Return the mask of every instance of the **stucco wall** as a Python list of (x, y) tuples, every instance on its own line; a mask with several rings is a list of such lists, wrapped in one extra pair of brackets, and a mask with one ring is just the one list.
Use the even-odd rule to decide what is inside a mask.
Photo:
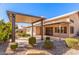
[[(53, 35), (56, 36), (69, 37), (67, 36), (71, 37), (76, 36), (76, 35), (79, 30), (79, 20), (78, 13), (76, 13), (71, 15), (70, 15), (66, 17), (64, 17), (57, 19), (49, 21), (49, 24), (51, 22), (62, 21), (60, 20), (65, 20), (69, 19), (70, 21), (70, 19), (74, 21), (74, 23), (70, 22), (69, 27), (68, 26), (67, 24), (67, 28), (68, 27), (68, 30), (67, 34), (59, 33), (54, 33), (53, 31)], [(73, 26), (74, 28), (74, 33), (72, 35), (70, 32), (70, 26)], [(57, 26), (56, 23), (53, 27)], [(63, 26), (65, 26), (66, 24), (64, 25), (63, 23)], [(51, 26), (52, 26), (52, 25), (51, 24)], [(49, 26), (48, 25), (48, 27), (49, 27)]]
[[(69, 37), (70, 36), (71, 37), (76, 36), (76, 35), (79, 30), (79, 20), (78, 13), (77, 13), (64, 17), (58, 19), (54, 19), (53, 21), (53, 18), (50, 22), (49, 20), (43, 23), (49, 23), (59, 21), (63, 21), (61, 20), (67, 21), (67, 19), (70, 19), (74, 21), (74, 23), (71, 22), (68, 24), (65, 23), (63, 24), (64, 23), (51, 25), (44, 26), (44, 30), (43, 31), (45, 35), (45, 27), (54, 27), (61, 25), (62, 26), (67, 26), (67, 34), (63, 33), (55, 33), (55, 29), (53, 28), (53, 36), (58, 36), (65, 37)], [(34, 27), (34, 32), (33, 30), (34, 34), (35, 35), (39, 35), (40, 33), (40, 27)], [(70, 26), (74, 26), (74, 33), (72, 34), (70, 34)], [(30, 31), (30, 33), (31, 33), (31, 32)]]
[(40, 35), (40, 27), (38, 27), (40, 26), (36, 27), (36, 35)]
[(69, 18), (70, 19), (74, 21), (74, 23), (72, 23), (71, 21), (70, 26), (74, 26), (74, 34), (70, 34), (70, 37), (76, 36), (76, 35), (79, 30), (79, 22), (78, 13), (77, 13), (70, 15)]

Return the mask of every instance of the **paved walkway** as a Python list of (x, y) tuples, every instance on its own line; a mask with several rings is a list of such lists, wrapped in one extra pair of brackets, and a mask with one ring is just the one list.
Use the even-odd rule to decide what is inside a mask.
[(3, 44), (0, 44), (0, 55), (5, 55), (6, 50), (8, 46), (8, 42), (7, 42)]
[(65, 43), (64, 40), (54, 40), (54, 42), (55, 50), (54, 48), (52, 54), (57, 55), (61, 55), (67, 52), (69, 48), (67, 48)]
[[(42, 55), (78, 55), (79, 54), (79, 50), (71, 49), (67, 48), (65, 44), (64, 40), (57, 40), (59, 39), (53, 40), (54, 44), (55, 47), (51, 50), (47, 50), (42, 47), (41, 47), (43, 43), (41, 40), (36, 40), (38, 41), (36, 47), (30, 48), (26, 47), (28, 46), (28, 40), (25, 38), (22, 38), (18, 39), (15, 41), (19, 43), (19, 48), (15, 51), (17, 52), (13, 52), (9, 50), (11, 49), (7, 49), (8, 45), (7, 43), (0, 45), (0, 55), (2, 55), (7, 54), (5, 53), (6, 51), (8, 55), (9, 54), (10, 55), (20, 55), (33, 54), (31, 53), (39, 55), (41, 54)], [(51, 39), (51, 41), (52, 41), (52, 40)]]

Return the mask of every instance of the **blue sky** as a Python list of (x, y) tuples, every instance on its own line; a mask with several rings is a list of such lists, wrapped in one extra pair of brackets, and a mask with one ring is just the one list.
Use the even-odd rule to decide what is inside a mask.
[[(1, 4), (0, 5), (0, 19), (4, 19), (5, 22), (8, 22), (9, 21), (6, 13), (7, 10), (18, 12), (25, 13), (25, 14), (29, 14), (39, 16), (43, 16), (47, 18), (51, 18), (57, 16), (70, 12), (77, 10), (79, 10), (79, 4), (75, 3), (76, 4), (72, 3), (73, 4), (69, 3), (24, 3), (26, 4), (22, 3), (18, 3), (12, 4), (14, 3), (9, 4), (11, 3), (7, 4), (9, 3), (5, 4), (7, 3), (3, 3)], [(19, 23), (19, 25), (21, 25), (25, 26), (28, 24)]]

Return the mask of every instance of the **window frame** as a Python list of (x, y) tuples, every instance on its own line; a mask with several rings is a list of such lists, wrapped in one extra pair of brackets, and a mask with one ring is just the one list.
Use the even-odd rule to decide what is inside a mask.
[(74, 26), (70, 26), (70, 34), (74, 34)]

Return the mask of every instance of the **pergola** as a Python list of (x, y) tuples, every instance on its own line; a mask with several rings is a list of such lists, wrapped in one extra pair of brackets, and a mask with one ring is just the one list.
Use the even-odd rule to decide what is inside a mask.
[(12, 23), (12, 42), (15, 42), (15, 22), (20, 23), (27, 23), (32, 24), (32, 38), (33, 36), (33, 24), (37, 22), (41, 22), (41, 27), (40, 25), (41, 29), (41, 40), (43, 40), (43, 20), (46, 18), (43, 17), (35, 16), (21, 13), (19, 13), (11, 11), (7, 11), (8, 17), (9, 19)]

